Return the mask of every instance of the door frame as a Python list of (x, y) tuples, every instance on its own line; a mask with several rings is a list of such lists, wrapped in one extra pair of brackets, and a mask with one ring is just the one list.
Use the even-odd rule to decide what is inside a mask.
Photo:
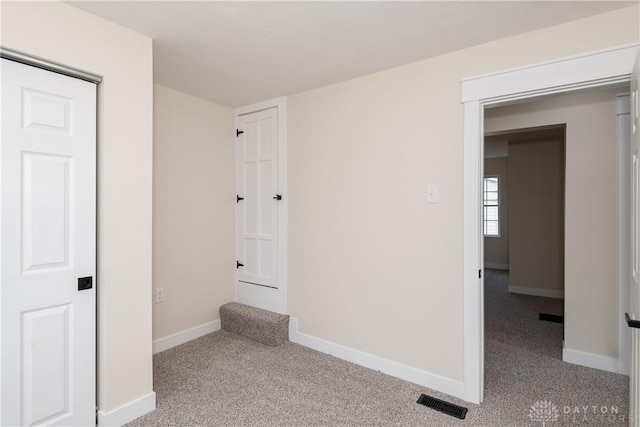
[[(288, 207), (287, 176), (287, 97), (279, 97), (273, 99), (237, 108), (234, 111), (235, 119), (234, 124), (237, 130), (238, 119), (242, 116), (273, 108), (277, 108), (277, 160), (278, 164), (277, 187), (282, 199), (277, 205), (278, 223), (277, 239), (278, 241), (277, 264), (278, 289), (260, 286), (250, 285), (243, 286), (238, 280), (237, 269), (234, 265), (234, 300), (239, 301), (239, 292), (241, 299), (250, 301), (253, 305), (283, 314), (287, 314), (287, 227), (288, 221), (287, 217)], [(234, 138), (234, 165), (236, 164), (238, 146)], [(236, 180), (238, 171), (236, 170), (234, 176), (234, 192), (237, 185)], [(234, 246), (238, 243), (234, 238)], [(239, 248), (235, 246), (235, 254)], [(237, 216), (233, 219), (237, 222)], [(235, 135), (235, 128), (232, 133)]]
[[(631, 186), (629, 180), (631, 169), (631, 164), (629, 146), (631, 135), (631, 115), (630, 93), (617, 94), (617, 116), (618, 180), (619, 208), (618, 217), (618, 253), (622, 254), (631, 247), (631, 222), (630, 218), (631, 206)], [(619, 256), (618, 265), (618, 308), (619, 312), (618, 325), (618, 365), (617, 372), (624, 375), (630, 375), (629, 369), (631, 346), (631, 338), (624, 314), (628, 309), (628, 301), (630, 277), (630, 269), (631, 257)], [(628, 116), (625, 121), (624, 116)]]
[(483, 401), (484, 387), (484, 295), (482, 274), (483, 264), (482, 214), (481, 210), (484, 145), (484, 107), (503, 105), (523, 100), (528, 100), (547, 95), (620, 83), (630, 82), (634, 61), (638, 54), (638, 42), (607, 49), (485, 75), (463, 79), (461, 83), (461, 101), (464, 107), (464, 173), (463, 188), (464, 204), (463, 208), (464, 262), (464, 390), (465, 400), (478, 404)]

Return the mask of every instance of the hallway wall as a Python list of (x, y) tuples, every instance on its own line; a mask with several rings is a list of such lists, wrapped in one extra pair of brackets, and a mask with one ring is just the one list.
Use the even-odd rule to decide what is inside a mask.
[(526, 139), (509, 142), (509, 180), (508, 184), (509, 204), (508, 208), (509, 230), (510, 292), (560, 298), (564, 296), (564, 183), (565, 173), (564, 140), (557, 137), (540, 139)]

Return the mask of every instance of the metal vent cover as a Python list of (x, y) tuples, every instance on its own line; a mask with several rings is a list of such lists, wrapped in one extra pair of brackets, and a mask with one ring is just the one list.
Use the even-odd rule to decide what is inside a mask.
[(422, 394), (417, 401), (417, 403), (428, 407), (445, 414), (461, 419), (465, 419), (468, 409), (433, 397)]
[(547, 321), (557, 323), (564, 323), (564, 316), (554, 315), (553, 314), (539, 313), (539, 320)]

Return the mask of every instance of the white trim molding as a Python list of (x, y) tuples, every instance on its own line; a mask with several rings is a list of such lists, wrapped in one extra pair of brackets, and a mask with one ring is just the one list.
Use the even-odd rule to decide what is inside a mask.
[(221, 322), (219, 319), (170, 335), (153, 341), (153, 354), (155, 354), (185, 343), (221, 329)]
[(461, 99), (464, 105), (464, 190), (463, 222), (464, 226), (464, 334), (465, 400), (475, 403), (482, 403), (484, 390), (484, 318), (483, 281), (478, 273), (483, 265), (482, 217), (480, 209), (484, 138), (483, 129), (485, 107), (498, 105), (553, 94), (625, 82), (629, 82), (634, 63), (638, 53), (638, 44), (634, 43), (492, 74), (464, 79), (461, 83)]
[(289, 339), (293, 342), (352, 363), (390, 375), (458, 398), (464, 399), (464, 384), (461, 382), (383, 358), (348, 347), (299, 332), (297, 317), (291, 317), (289, 324)]
[(484, 157), (483, 130), (483, 108), (479, 101), (464, 102), (464, 170), (463, 187), (464, 203), (463, 207), (464, 241), (464, 272), (464, 372), (465, 400), (478, 404), (482, 402), (484, 383), (484, 288), (480, 272), (482, 268), (484, 257), (483, 253), (482, 202), (482, 182)]
[(499, 100), (520, 99), (585, 88), (585, 84), (591, 87), (606, 85), (629, 81), (630, 76), (637, 53), (638, 43), (633, 43), (573, 56), (480, 76), (462, 79), (462, 102), (484, 100)]
[[(287, 314), (287, 289), (288, 217), (287, 168), (287, 97), (279, 97), (273, 99), (235, 109), (236, 123), (238, 117), (272, 108), (277, 108), (278, 112), (277, 124), (278, 128), (277, 155), (278, 167), (278, 194), (282, 195), (282, 199), (278, 204), (278, 228), (277, 232), (278, 244), (278, 288), (270, 288), (241, 283), (237, 279), (237, 269), (233, 266), (235, 281), (235, 301), (284, 314)], [(237, 151), (233, 157), (237, 160)]]
[[(631, 163), (629, 147), (629, 143), (631, 136), (631, 97), (629, 92), (617, 95), (618, 184), (619, 203), (618, 216), (618, 254), (624, 254), (631, 246), (631, 183), (629, 177), (631, 173)], [(631, 336), (624, 315), (629, 306), (629, 292), (631, 269), (631, 257), (619, 256), (618, 277), (618, 373), (625, 375), (630, 375), (631, 343)]]
[(513, 286), (509, 285), (508, 290), (511, 293), (528, 295), (552, 298), (563, 299), (564, 297), (564, 292), (559, 290), (547, 289), (536, 288)]
[(139, 417), (156, 409), (156, 394), (154, 391), (117, 408), (107, 413), (100, 411), (98, 413), (98, 426), (121, 426), (130, 422)]
[(562, 357), (562, 361), (591, 368), (598, 369), (614, 373), (618, 373), (618, 359), (613, 357), (604, 356), (592, 353), (583, 352), (581, 351), (563, 348)]

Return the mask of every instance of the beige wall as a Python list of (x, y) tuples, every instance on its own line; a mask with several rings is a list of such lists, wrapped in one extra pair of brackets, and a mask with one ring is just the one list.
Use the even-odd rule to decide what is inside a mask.
[[(289, 270), (288, 312), (297, 318), (302, 332), (455, 380), (463, 380), (463, 109), (460, 100), (461, 78), (468, 77), (636, 41), (638, 37), (638, 9), (633, 7), (479, 46), (292, 96), (288, 100)], [(604, 355), (616, 346), (615, 333), (606, 342), (583, 347)], [(425, 192), (428, 184), (439, 184), (440, 203), (426, 205)], [(594, 327), (595, 338), (610, 330), (614, 320)], [(582, 159), (587, 166), (594, 159)], [(609, 232), (596, 230), (598, 236)]]
[(534, 102), (486, 110), (485, 130), (489, 132), (510, 129), (525, 128), (553, 124), (566, 123), (565, 259), (565, 348), (617, 358), (618, 298), (618, 223), (616, 113), (616, 93), (623, 92), (623, 89), (597, 89), (553, 97)]
[(153, 288), (164, 287), (165, 301), (154, 305), (153, 316), (153, 336), (155, 340), (219, 319), (219, 306), (234, 299), (234, 168), (233, 111), (229, 108), (161, 86), (155, 85), (154, 90), (154, 140), (153, 267)]
[(508, 184), (509, 204), (508, 208), (509, 228), (510, 292), (535, 293), (541, 291), (541, 295), (562, 297), (564, 289), (564, 139), (550, 139), (514, 141), (509, 143), (509, 180)]
[(508, 212), (509, 200), (508, 187), (509, 183), (508, 168), (508, 161), (507, 157), (496, 157), (489, 159), (485, 158), (485, 176), (499, 176), (499, 194), (500, 204), (499, 209), (500, 229), (500, 233), (499, 237), (484, 237), (484, 262), (486, 268), (509, 269), (509, 219)]
[(107, 412), (152, 392), (151, 294), (152, 254), (152, 40), (148, 38), (59, 2), (2, 2), (1, 41), (2, 46), (94, 73), (103, 76), (103, 83), (99, 86), (98, 149), (98, 275), (97, 279), (99, 344), (98, 351), (98, 407)]

